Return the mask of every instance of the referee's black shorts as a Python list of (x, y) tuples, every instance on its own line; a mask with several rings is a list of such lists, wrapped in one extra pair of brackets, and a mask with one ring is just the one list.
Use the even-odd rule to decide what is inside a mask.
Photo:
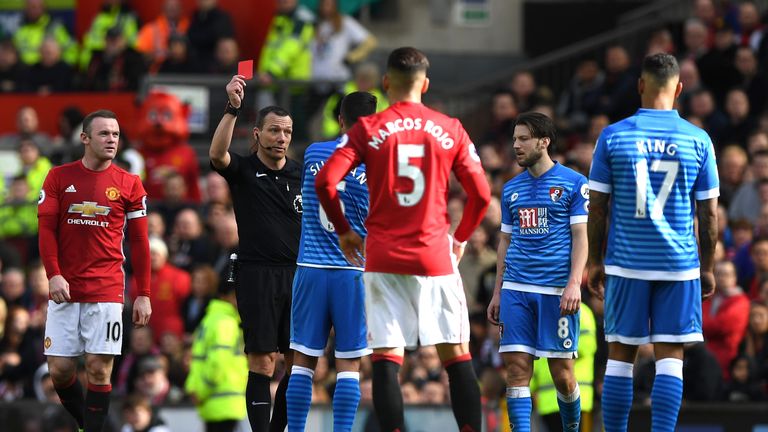
[(238, 306), (244, 338), (245, 352), (249, 354), (254, 353), (287, 352), (290, 344), (290, 328), (292, 285), (296, 266), (270, 266), (241, 262), (238, 269), (236, 292)]

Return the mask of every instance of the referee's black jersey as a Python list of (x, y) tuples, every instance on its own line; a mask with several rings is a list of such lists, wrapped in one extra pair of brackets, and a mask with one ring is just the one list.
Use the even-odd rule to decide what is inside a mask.
[(302, 166), (297, 162), (287, 158), (283, 169), (274, 171), (268, 168), (260, 161), (255, 153), (247, 157), (230, 152), (231, 161), (227, 168), (220, 170), (213, 168), (226, 179), (231, 191), (238, 229), (239, 241), (238, 259), (242, 261), (265, 264), (295, 265), (299, 246), (302, 211), (301, 178)]

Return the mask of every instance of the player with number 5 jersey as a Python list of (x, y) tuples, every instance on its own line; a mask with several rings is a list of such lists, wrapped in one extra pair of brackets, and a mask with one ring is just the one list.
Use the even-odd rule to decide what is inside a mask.
[[(406, 347), (435, 344), (449, 376), (453, 409), (460, 431), (480, 431), (481, 419), (480, 395), (468, 348), (469, 324), (465, 296), (455, 264), (463, 252), (463, 244), (481, 221), (490, 199), (489, 185), (474, 146), (460, 122), (422, 105), (421, 98), (430, 83), (426, 75), (429, 63), (425, 55), (415, 48), (399, 48), (390, 53), (383, 85), (393, 105), (383, 112), (362, 118), (347, 133), (316, 179), (318, 196), (338, 234), (341, 248), (349, 261), (359, 265), (365, 255), (365, 298), (369, 333), (368, 344), (373, 350), (373, 400), (382, 431), (404, 430), (403, 404), (397, 377)], [(370, 197), (370, 205), (364, 254), (362, 239), (350, 227), (341, 208), (337, 185), (350, 170), (361, 163), (365, 163)], [(453, 235), (449, 234), (450, 222), (446, 211), (451, 171), (455, 174), (468, 195), (462, 219)]]
[[(717, 236), (717, 201), (719, 186), (714, 147), (706, 132), (681, 118), (674, 108), (674, 101), (682, 90), (679, 67), (675, 58), (667, 54), (652, 54), (644, 59), (638, 86), (643, 106), (636, 114), (605, 128), (597, 141), (590, 174), (591, 204), (589, 219), (589, 289), (599, 298), (605, 297), (605, 332), (609, 350), (602, 402), (605, 429), (609, 432), (627, 430), (632, 398), (633, 365), (639, 345), (653, 342), (656, 356), (656, 374), (652, 394), (652, 430), (672, 432), (675, 428), (683, 387), (683, 343), (703, 341), (701, 301), (714, 293), (714, 252)], [(698, 243), (694, 230), (698, 218)]]

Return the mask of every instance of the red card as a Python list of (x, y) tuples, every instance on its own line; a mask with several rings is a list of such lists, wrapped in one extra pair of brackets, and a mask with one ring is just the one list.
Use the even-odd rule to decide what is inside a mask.
[(243, 75), (245, 80), (249, 80), (253, 78), (253, 60), (246, 60), (238, 62), (238, 75)]

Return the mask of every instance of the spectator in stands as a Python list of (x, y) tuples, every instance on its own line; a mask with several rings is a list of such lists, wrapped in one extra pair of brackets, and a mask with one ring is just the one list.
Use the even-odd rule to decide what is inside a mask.
[(192, 17), (187, 33), (188, 38), (191, 49), (202, 64), (211, 64), (214, 59), (214, 53), (216, 45), (219, 39), (227, 37), (231, 38), (235, 36), (233, 23), (228, 13), (217, 7), (217, 0), (197, 0), (197, 9), (193, 12)]
[(750, 106), (748, 97), (744, 90), (738, 88), (734, 88), (727, 93), (725, 105), (725, 110), (728, 120), (728, 122), (720, 137), (722, 142), (736, 142), (745, 147), (748, 134), (756, 127), (756, 121), (750, 114)]
[(159, 346), (160, 352), (166, 361), (168, 366), (167, 371), (168, 379), (172, 386), (183, 389), (188, 372), (188, 359), (185, 359), (185, 353), (184, 340), (188, 339), (186, 334), (183, 339), (176, 334), (171, 332), (165, 332), (161, 337)]
[(184, 322), (184, 331), (188, 334), (192, 334), (198, 326), (204, 315), (206, 308), (216, 292), (221, 278), (209, 264), (202, 264), (193, 268), (191, 274), (191, 290), (190, 294), (184, 301), (182, 305), (181, 312)]
[(0, 283), (0, 294), (8, 307), (19, 306), (27, 310), (31, 307), (31, 296), (26, 287), (26, 278), (24, 272), (19, 268), (8, 268), (3, 271)]
[(194, 205), (186, 200), (187, 191), (188, 187), (183, 176), (175, 171), (169, 171), (165, 178), (163, 185), (163, 190), (164, 198), (161, 200), (154, 200), (149, 208), (158, 211), (162, 215), (167, 234), (171, 234), (167, 230), (173, 227), (175, 223), (177, 215), (184, 209), (194, 207)]
[(38, 231), (37, 210), (37, 200), (33, 200), (29, 198), (30, 189), (26, 179), (22, 174), (13, 178), (10, 184), (8, 195), (0, 208), (0, 239), (32, 237), (36, 235)]
[(754, 402), (763, 401), (766, 395), (759, 380), (758, 368), (753, 358), (745, 355), (740, 355), (734, 358), (730, 366), (731, 381), (727, 383), (724, 391), (725, 395), (725, 400), (731, 402)]
[(732, 200), (729, 210), (729, 218), (732, 220), (745, 219), (754, 224), (760, 215), (760, 207), (761, 205), (758, 188), (758, 181), (764, 179), (768, 179), (768, 150), (759, 151), (751, 156), (750, 167), (751, 181), (745, 182), (738, 188)]
[(674, 55), (676, 51), (676, 49), (671, 32), (666, 28), (660, 28), (652, 33), (648, 41), (647, 46), (646, 55), (651, 55), (657, 53), (664, 53)]
[(323, 113), (322, 133), (324, 138), (333, 139), (339, 136), (340, 130), (339, 122), (340, 106), (341, 99), (347, 94), (358, 91), (368, 92), (374, 95), (377, 99), (376, 112), (383, 111), (389, 107), (389, 103), (385, 93), (381, 91), (381, 76), (379, 68), (373, 63), (367, 62), (359, 64), (355, 70), (354, 79), (344, 84), (342, 89), (338, 90), (330, 95), (325, 102)]
[(763, 380), (768, 379), (768, 304), (759, 302), (752, 302), (750, 310), (748, 330), (739, 348), (739, 352), (750, 357), (757, 363), (759, 370), (759, 378)]
[(169, 49), (168, 54), (157, 73), (166, 74), (193, 74), (200, 73), (203, 69), (201, 64), (210, 64), (199, 60), (195, 51), (190, 50), (189, 42), (187, 36), (179, 34), (172, 34), (169, 40)]
[[(223, 177), (214, 171), (212, 171), (205, 175), (204, 179), (205, 189), (204, 188), (205, 196), (205, 203), (216, 203), (231, 204), (231, 197), (228, 185)], [(201, 214), (207, 214), (204, 210)]]
[(111, 32), (121, 35), (127, 47), (134, 48), (138, 32), (138, 20), (134, 11), (126, 4), (124, 0), (103, 0), (101, 10), (94, 18), (88, 31), (83, 37), (82, 49), (80, 54), (79, 65), (82, 70), (86, 70), (90, 66), (92, 54), (97, 51), (103, 51), (107, 49), (108, 41), (108, 33)]
[(27, 388), (27, 396), (32, 397), (31, 386), (31, 379), (38, 367), (44, 363), (40, 347), (41, 334), (30, 330), (29, 325), (30, 317), (28, 311), (23, 306), (10, 306), (8, 313), (8, 318), (4, 336), (0, 342), (0, 400), (8, 401), (21, 398)]
[(761, 40), (764, 36), (764, 27), (761, 21), (758, 8), (754, 1), (750, 0), (744, 0), (739, 5), (738, 21), (740, 29), (738, 37), (739, 46), (748, 47), (756, 51), (759, 49)]
[(755, 299), (758, 295), (760, 287), (763, 281), (768, 279), (768, 237), (761, 236), (754, 239), (750, 246), (750, 254), (754, 270), (753, 274), (744, 287), (746, 295), (751, 299)]
[(33, 139), (26, 138), (21, 140), (18, 151), (21, 168), (19, 175), (24, 176), (28, 184), (29, 188), (27, 199), (31, 201), (39, 198), (39, 193), (48, 172), (52, 167), (51, 162), (45, 157), (41, 155), (40, 149)]
[(748, 158), (747, 153), (740, 145), (727, 145), (720, 153), (718, 160), (718, 170), (720, 177), (720, 194), (719, 203), (727, 208), (731, 202), (736, 192), (743, 183), (745, 179), (746, 170), (748, 165)]
[(684, 116), (688, 116), (690, 109), (690, 98), (694, 93), (702, 88), (698, 67), (695, 62), (689, 59), (685, 59), (680, 62), (680, 81), (683, 85), (683, 88), (677, 101), (680, 113)]
[(2, 296), (0, 296), (0, 340), (4, 339), (5, 332), (5, 328), (7, 320), (8, 314), (8, 308), (7, 304)]
[(197, 211), (191, 208), (181, 209), (176, 216), (169, 242), (170, 250), (170, 257), (169, 261), (175, 266), (185, 271), (189, 272), (194, 267), (200, 264), (210, 264), (212, 260), (212, 246), (210, 241), (204, 231), (202, 221)]
[(162, 12), (157, 18), (141, 27), (138, 34), (136, 44), (136, 50), (143, 54), (149, 63), (148, 73), (156, 73), (168, 55), (169, 47), (169, 40), (171, 35), (176, 34), (185, 35), (189, 27), (190, 23), (189, 18), (184, 16), (180, 0), (165, 0), (163, 3)]
[(0, 39), (0, 93), (6, 93), (21, 91), (21, 85), (26, 73), (27, 65), (20, 61), (18, 52), (11, 39)]
[(43, 42), (40, 48), (41, 54), (40, 61), (32, 66), (29, 70), (26, 81), (26, 89), (42, 95), (46, 95), (52, 92), (62, 92), (72, 90), (75, 73), (72, 66), (62, 60), (61, 55), (61, 48), (56, 40), (51, 37), (46, 37)]
[[(314, 37), (310, 42), (312, 63), (311, 67), (313, 79), (343, 82), (350, 80), (352, 75), (349, 65), (353, 65), (365, 60), (378, 43), (377, 39), (351, 16), (339, 12), (338, 0), (319, 0), (317, 19), (315, 26)], [(321, 93), (328, 94), (330, 89), (326, 83), (327, 90), (316, 89)]]
[(482, 145), (492, 145), (499, 153), (510, 147), (510, 144), (515, 120), (519, 113), (513, 93), (509, 90), (505, 88), (496, 90), (492, 95), (491, 104), (491, 122), (488, 131), (483, 138)]
[(149, 324), (155, 336), (155, 345), (159, 342), (164, 333), (169, 332), (176, 334), (179, 338), (183, 338), (184, 328), (181, 308), (183, 300), (189, 295), (191, 281), (190, 274), (168, 263), (168, 250), (164, 241), (159, 238), (152, 238), (149, 243), (151, 267), (151, 278), (150, 282), (151, 292), (150, 298), (154, 312), (151, 317)]
[(83, 88), (87, 90), (104, 91), (136, 91), (142, 78), (146, 71), (142, 56), (132, 48), (119, 28), (112, 28), (106, 32), (106, 43), (103, 50), (94, 51), (89, 58), (90, 62), (85, 73)]
[(487, 305), (477, 303), (477, 296), (480, 274), (487, 268), (496, 262), (496, 253), (489, 245), (489, 235), (483, 226), (479, 226), (471, 235), (463, 257), (458, 266), (461, 276), (469, 312), (486, 310)]
[(693, 92), (690, 97), (689, 111), (688, 115), (701, 119), (703, 128), (707, 131), (718, 149), (721, 143), (720, 138), (728, 124), (728, 120), (724, 113), (717, 108), (713, 94), (708, 90), (702, 88)]
[(214, 234), (213, 238), (214, 242), (217, 247), (217, 254), (214, 259), (213, 263), (213, 267), (217, 274), (224, 275), (228, 270), (230, 255), (238, 251), (239, 238), (237, 231), (237, 224), (233, 212), (226, 212), (213, 226), (214, 230)]
[(703, 402), (719, 400), (721, 395), (723, 383), (722, 373), (717, 360), (715, 356), (706, 348), (705, 343), (697, 342), (684, 344), (683, 373), (683, 399), (689, 401), (698, 401)]
[(150, 327), (145, 326), (140, 328), (133, 329), (130, 334), (129, 339), (130, 340), (128, 352), (123, 355), (117, 372), (117, 379), (114, 385), (115, 392), (120, 395), (126, 395), (134, 392), (134, 385), (138, 372), (138, 366), (140, 361), (147, 357), (159, 354), (159, 350), (153, 343), (153, 333)]
[(747, 142), (747, 152), (751, 157), (760, 151), (768, 150), (768, 129), (755, 129), (748, 135)]
[(737, 283), (736, 267), (729, 261), (721, 261), (716, 264), (714, 273), (716, 280), (716, 293), (712, 299), (702, 303), (703, 332), (707, 348), (716, 358), (722, 370), (722, 374), (725, 379), (729, 379), (729, 371), (732, 361), (738, 353), (738, 347), (746, 332), (749, 313), (749, 300)]
[(542, 102), (551, 102), (552, 96), (549, 91), (538, 87), (533, 75), (530, 71), (524, 70), (515, 73), (511, 79), (510, 86), (517, 108), (519, 112), (526, 112), (532, 110), (532, 108)]
[(49, 287), (49, 281), (45, 269), (40, 260), (36, 260), (29, 265), (27, 278), (28, 285), (31, 295), (30, 322), (31, 327), (44, 333), (44, 328), (46, 319), (48, 303)]
[(230, 76), (235, 75), (238, 71), (238, 63), (240, 56), (238, 44), (236, 39), (231, 37), (220, 38), (216, 45), (215, 56), (214, 62), (208, 66), (208, 72), (215, 74), (218, 74)]
[(605, 78), (602, 84), (600, 99), (601, 112), (607, 114), (612, 122), (618, 121), (635, 113), (640, 106), (640, 98), (637, 89), (637, 80), (640, 72), (631, 67), (630, 58), (626, 49), (619, 44), (608, 47), (605, 53)]
[(707, 36), (706, 45), (708, 49), (712, 47), (714, 43), (715, 33), (719, 16), (712, 0), (695, 0), (693, 12), (693, 16), (704, 24), (707, 30)]
[(151, 405), (174, 404), (180, 402), (183, 397), (183, 392), (180, 388), (172, 386), (168, 378), (168, 366), (165, 358), (158, 355), (153, 355), (142, 359), (138, 364), (137, 375), (135, 383), (136, 393), (147, 399)]
[(750, 109), (754, 113), (762, 113), (766, 106), (766, 99), (768, 99), (768, 77), (764, 72), (759, 74), (758, 63), (755, 52), (748, 47), (740, 47), (736, 52), (734, 63), (736, 72), (734, 85), (744, 89), (748, 96)]
[(705, 87), (711, 90), (718, 104), (722, 104), (726, 94), (730, 87), (734, 73), (733, 62), (735, 56), (737, 45), (735, 42), (733, 29), (729, 24), (724, 22), (720, 26), (716, 31), (714, 46), (704, 55), (697, 62), (702, 81)]
[(59, 165), (80, 159), (84, 150), (79, 138), (82, 131), (82, 122), (85, 116), (77, 106), (67, 106), (60, 112), (57, 124), (59, 134), (52, 139), (52, 150), (50, 154), (50, 159), (53, 165)]
[(277, 79), (307, 80), (311, 78), (312, 72), (312, 52), (310, 48), (315, 33), (313, 24), (314, 18), (307, 10), (298, 6), (296, 0), (276, 0), (277, 6), (276, 15), (273, 19), (268, 31), (264, 46), (262, 48), (258, 66), (258, 80), (261, 85), (266, 86), (270, 85)]
[(61, 45), (63, 61), (75, 66), (78, 54), (77, 45), (63, 24), (49, 15), (45, 8), (44, 0), (26, 0), (23, 15), (23, 20), (20, 26), (14, 34), (13, 39), (22, 62), (28, 65), (32, 65), (40, 61), (40, 47), (46, 36), (51, 36)]
[(590, 116), (599, 112), (600, 95), (605, 76), (594, 59), (583, 59), (578, 65), (574, 76), (561, 96), (557, 108), (557, 116), (561, 123), (562, 128), (572, 131), (582, 131), (586, 130)]
[(18, 150), (23, 139), (32, 139), (37, 145), (41, 152), (46, 153), (50, 146), (50, 137), (46, 134), (39, 131), (39, 120), (37, 112), (32, 106), (21, 106), (17, 112), (16, 117), (16, 125), (17, 129), (15, 133), (6, 134), (0, 138), (0, 150), (7, 150), (18, 151)]
[(147, 215), (148, 225), (148, 235), (160, 238), (165, 239), (166, 235), (166, 228), (165, 223), (163, 217), (161, 213), (157, 211), (149, 211)]
[(683, 40), (684, 50), (680, 55), (678, 59), (681, 63), (684, 60), (689, 60), (696, 61), (709, 51), (708, 39), (708, 30), (705, 24), (700, 20), (696, 18), (689, 18), (684, 25), (684, 29)]
[(124, 423), (119, 432), (170, 432), (171, 430), (157, 414), (146, 398), (140, 395), (136, 394), (127, 397), (122, 405), (122, 416)]

